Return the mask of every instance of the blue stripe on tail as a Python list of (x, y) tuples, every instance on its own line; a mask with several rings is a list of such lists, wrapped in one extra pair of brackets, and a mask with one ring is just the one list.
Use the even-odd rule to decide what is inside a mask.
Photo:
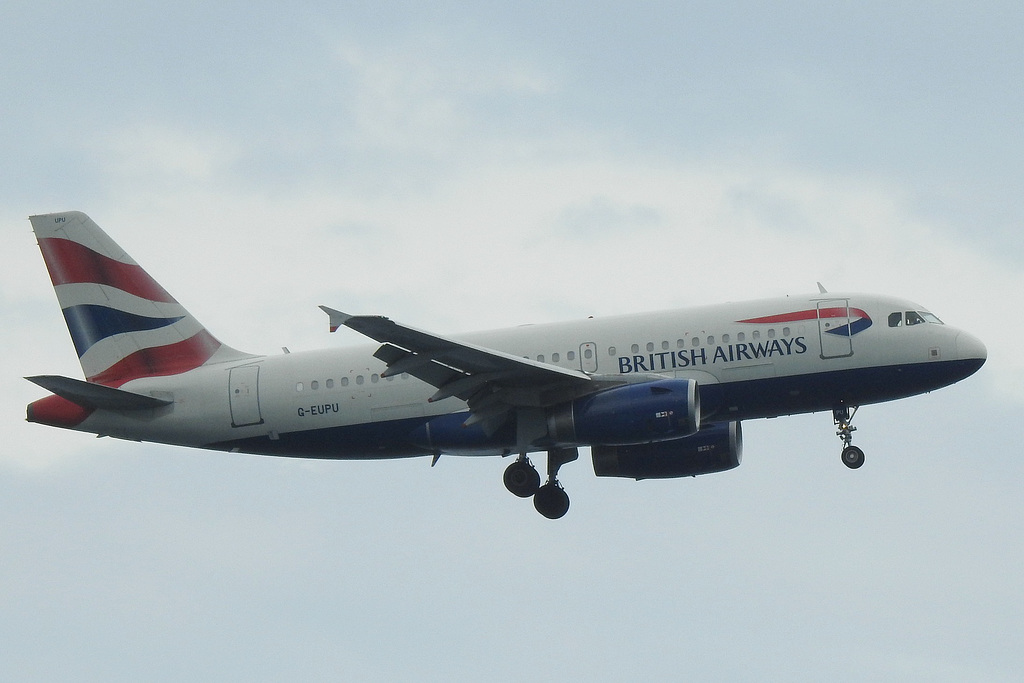
[(107, 307), (93, 304), (66, 307), (63, 311), (77, 354), (81, 358), (90, 347), (101, 340), (114, 335), (151, 330), (168, 326), (184, 318), (184, 316), (165, 318), (146, 317)]

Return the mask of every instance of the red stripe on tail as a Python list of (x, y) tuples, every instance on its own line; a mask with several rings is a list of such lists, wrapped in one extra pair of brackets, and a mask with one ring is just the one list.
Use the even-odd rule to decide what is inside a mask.
[(93, 283), (107, 285), (148, 300), (171, 303), (177, 303), (174, 298), (138, 265), (126, 264), (102, 255), (74, 241), (57, 238), (43, 238), (38, 240), (39, 246), (54, 286), (75, 283)]
[(100, 373), (87, 378), (88, 381), (114, 387), (118, 387), (129, 381), (142, 377), (175, 375), (194, 369), (202, 365), (221, 347), (221, 343), (204, 329), (192, 337), (177, 343), (140, 350), (128, 356)]

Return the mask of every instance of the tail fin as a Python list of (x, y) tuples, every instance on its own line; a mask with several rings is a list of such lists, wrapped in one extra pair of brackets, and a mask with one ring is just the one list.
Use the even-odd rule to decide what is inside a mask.
[(85, 214), (76, 211), (29, 217), (86, 378), (90, 382), (116, 387), (139, 377), (179, 374), (211, 362), (249, 356), (222, 344)]

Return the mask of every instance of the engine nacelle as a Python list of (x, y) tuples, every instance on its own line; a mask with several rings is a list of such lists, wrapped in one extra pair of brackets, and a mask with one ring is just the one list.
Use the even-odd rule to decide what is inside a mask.
[(683, 379), (666, 379), (617, 387), (579, 398), (569, 404), (555, 408), (548, 416), (548, 435), (555, 443), (619, 445), (648, 443), (679, 438), (697, 432), (700, 422), (700, 407), (696, 381)]
[(672, 478), (719, 472), (734, 468), (740, 464), (742, 455), (742, 435), (739, 421), (708, 426), (693, 435), (678, 439), (647, 444), (611, 446), (591, 446), (595, 475), (607, 477), (625, 477), (639, 480), (654, 478)]

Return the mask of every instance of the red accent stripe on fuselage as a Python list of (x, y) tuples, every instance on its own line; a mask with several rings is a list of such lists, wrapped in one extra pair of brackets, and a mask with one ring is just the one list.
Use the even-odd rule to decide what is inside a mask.
[(165, 290), (144, 270), (138, 265), (126, 264), (102, 255), (74, 241), (58, 238), (43, 238), (38, 240), (39, 246), (54, 286), (77, 283), (91, 283), (107, 285), (145, 299), (158, 302), (177, 303), (173, 297)]
[(866, 312), (858, 308), (832, 307), (833, 308), (814, 309), (784, 314), (741, 320), (736, 322), (742, 323), (765, 324), (783, 323), (813, 320), (820, 318), (846, 318), (848, 310), (850, 315), (870, 319)]

